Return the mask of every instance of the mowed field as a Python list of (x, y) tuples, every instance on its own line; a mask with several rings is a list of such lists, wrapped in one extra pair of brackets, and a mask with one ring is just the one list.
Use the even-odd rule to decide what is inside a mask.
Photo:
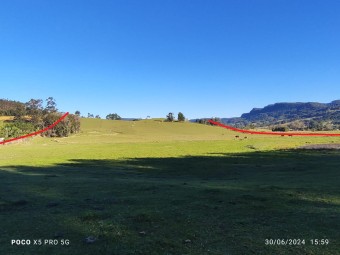
[[(288, 137), (241, 135), (221, 128), (191, 123), (168, 123), (155, 120), (135, 121), (113, 121), (93, 119), (82, 119), (82, 131), (77, 135), (65, 138), (46, 138), (38, 137), (0, 147), (0, 219), (1, 223), (0, 254), (145, 254), (340, 254), (340, 150), (303, 150), (295, 148), (307, 144), (340, 143), (340, 137)], [(265, 245), (266, 239), (299, 239), (298, 244), (292, 245)], [(11, 245), (11, 240), (31, 240), (31, 245)], [(328, 239), (328, 245), (312, 244), (311, 239)], [(55, 244), (44, 244), (49, 240)], [(95, 241), (89, 243), (86, 238)]]

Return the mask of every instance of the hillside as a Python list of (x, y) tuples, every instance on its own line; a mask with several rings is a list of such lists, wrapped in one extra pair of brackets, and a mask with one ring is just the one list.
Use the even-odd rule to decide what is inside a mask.
[[(336, 144), (340, 142), (339, 137), (279, 137), (255, 135), (235, 137), (236, 133), (222, 128), (194, 123), (162, 122), (153, 120), (125, 121), (90, 119), (82, 118), (81, 123), (81, 132), (67, 137), (59, 138), (38, 137), (0, 147), (0, 175), (1, 181), (0, 214), (4, 231), (0, 238), (0, 254), (32, 254), (36, 255), (55, 254), (75, 255), (92, 254), (163, 254), (167, 251), (172, 254), (221, 254), (229, 254), (228, 250), (238, 254), (254, 254), (253, 250), (268, 254), (282, 254), (282, 246), (263, 245), (265, 238), (287, 235), (296, 236), (303, 234), (306, 241), (319, 236), (338, 241), (339, 203), (339, 151), (321, 152), (317, 151), (289, 150), (301, 146), (321, 143)], [(28, 238), (49, 238), (67, 241), (71, 245), (39, 246), (32, 245), (23, 247), (10, 244), (10, 240), (18, 234)], [(339, 244), (331, 242), (327, 253), (324, 246), (306, 245), (306, 250), (294, 250), (296, 254), (334, 254), (333, 250), (339, 250)], [(202, 243), (215, 253), (202, 253)], [(85, 241), (89, 236), (96, 241), (90, 244)]]
[(183, 141), (206, 140), (220, 140), (229, 137), (233, 137), (233, 133), (223, 129), (217, 129), (211, 126), (203, 125), (187, 122), (164, 122), (157, 120), (124, 121), (118, 120), (90, 119), (82, 118), (81, 121), (81, 132), (73, 138), (69, 137), (78, 141), (82, 139), (86, 140), (89, 137), (96, 138), (97, 142), (101, 141), (106, 142), (142, 142), (173, 141)]
[(25, 104), (20, 102), (14, 101), (12, 100), (0, 99), (0, 116), (11, 116), (16, 115), (17, 112), (20, 111), (25, 108)]
[[(293, 103), (277, 103), (266, 106), (263, 108), (254, 108), (248, 113), (242, 114), (240, 118), (223, 118), (222, 122), (242, 127), (251, 124), (261, 127), (266, 127), (274, 125), (280, 125), (285, 124), (289, 126), (293, 129), (308, 129), (306, 128), (326, 130), (335, 129), (339, 128), (340, 122), (340, 100), (336, 100), (329, 103), (308, 102), (306, 103), (299, 102)], [(323, 127), (327, 125), (327, 128)]]

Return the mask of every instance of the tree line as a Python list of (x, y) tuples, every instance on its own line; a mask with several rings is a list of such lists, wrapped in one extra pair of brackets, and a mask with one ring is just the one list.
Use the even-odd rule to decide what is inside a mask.
[[(111, 113), (106, 116), (107, 121), (108, 120), (120, 120), (122, 119), (121, 116), (120, 116), (116, 113)], [(88, 113), (87, 116), (81, 116), (81, 118), (92, 118), (101, 119), (100, 115), (95, 115), (91, 113)], [(81, 114), (80, 111), (77, 110), (75, 113), (75, 115), (79, 116), (79, 118)]]
[[(53, 97), (48, 97), (45, 101), (41, 99), (32, 99), (28, 102), (24, 103), (2, 99), (0, 101), (0, 115), (5, 116), (14, 116), (13, 120), (6, 120), (4, 125), (0, 127), (0, 136), (6, 139), (16, 137), (40, 130), (49, 127), (63, 115), (58, 111), (56, 102)], [(80, 131), (80, 123), (79, 116), (70, 113), (66, 118), (62, 120), (59, 124), (43, 133), (42, 136), (51, 137), (65, 137)]]
[[(116, 113), (111, 113), (107, 115), (106, 114), (106, 119), (109, 120), (122, 120), (122, 117)], [(165, 121), (170, 122), (172, 122), (176, 120), (175, 118), (175, 114), (171, 112), (167, 114), (166, 117)], [(185, 117), (183, 113), (181, 112), (179, 112), (177, 116), (177, 121), (181, 122), (185, 121)], [(94, 116), (96, 115), (89, 113), (87, 114), (87, 118), (100, 118), (98, 119), (102, 118), (98, 115)], [(76, 111), (75, 114), (79, 116), (80, 116), (80, 112), (78, 111)], [(151, 117), (149, 116), (148, 116), (147, 119)], [(83, 115), (82, 118), (85, 118)], [(132, 119), (135, 120), (139, 120), (137, 119)]]
[[(166, 120), (167, 122), (171, 122), (175, 121), (175, 117), (174, 113), (171, 112), (166, 115)], [(185, 121), (185, 117), (183, 113), (181, 112), (179, 112), (177, 116), (177, 121), (179, 122), (181, 122)]]

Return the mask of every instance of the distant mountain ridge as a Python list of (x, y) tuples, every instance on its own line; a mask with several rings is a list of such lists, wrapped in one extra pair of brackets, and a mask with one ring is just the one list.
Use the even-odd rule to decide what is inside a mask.
[(238, 127), (243, 127), (251, 124), (258, 127), (266, 127), (276, 125), (285, 125), (289, 126), (292, 122), (299, 123), (299, 128), (292, 128), (295, 129), (303, 129), (308, 127), (309, 123), (313, 122), (317, 122), (321, 125), (328, 125), (328, 129), (338, 128), (340, 124), (340, 100), (336, 100), (329, 103), (307, 102), (305, 103), (301, 102), (289, 103), (285, 102), (272, 104), (266, 106), (262, 108), (254, 108), (248, 113), (241, 114), (241, 117), (235, 118), (223, 118), (220, 120), (224, 123), (234, 125)]

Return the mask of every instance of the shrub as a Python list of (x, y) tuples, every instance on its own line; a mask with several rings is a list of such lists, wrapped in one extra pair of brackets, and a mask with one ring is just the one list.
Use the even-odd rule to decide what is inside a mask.
[[(80, 131), (80, 121), (78, 116), (71, 114), (69, 114), (65, 119), (60, 122), (56, 126), (51, 129), (47, 130), (43, 135), (49, 137), (66, 137), (72, 134), (76, 133)], [(46, 128), (51, 125), (58, 120), (62, 116), (60, 113), (52, 112), (45, 115), (44, 114), (43, 120), (44, 124), (44, 128)]]
[(288, 128), (285, 126), (276, 126), (278, 127), (274, 127), (273, 126), (272, 131), (277, 132), (284, 132), (288, 131)]
[(0, 136), (6, 139), (11, 138), (12, 138), (27, 134), (35, 131), (34, 125), (30, 124), (32, 123), (23, 122), (15, 121), (17, 122), (7, 123), (3, 126), (0, 129)]

